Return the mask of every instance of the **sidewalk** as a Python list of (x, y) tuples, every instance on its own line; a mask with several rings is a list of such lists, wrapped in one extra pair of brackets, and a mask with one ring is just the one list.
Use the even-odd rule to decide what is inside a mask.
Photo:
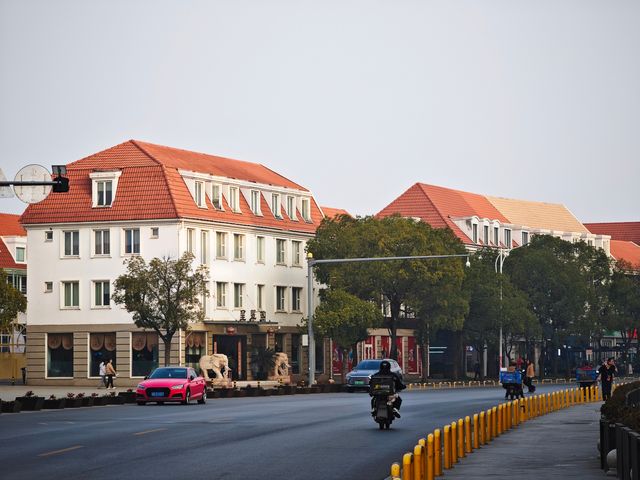
[(574, 478), (588, 480), (606, 478), (605, 473), (599, 469), (599, 460), (597, 446), (599, 435), (600, 402), (571, 407), (533, 419), (493, 440), (491, 444), (476, 451), (456, 464), (452, 470), (445, 470), (443, 478), (460, 480), (496, 478), (513, 479), (559, 479)]

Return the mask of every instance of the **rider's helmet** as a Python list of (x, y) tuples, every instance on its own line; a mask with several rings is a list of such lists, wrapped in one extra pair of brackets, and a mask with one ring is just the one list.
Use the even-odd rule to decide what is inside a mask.
[(383, 373), (391, 373), (391, 365), (389, 361), (385, 360), (380, 363), (380, 372)]

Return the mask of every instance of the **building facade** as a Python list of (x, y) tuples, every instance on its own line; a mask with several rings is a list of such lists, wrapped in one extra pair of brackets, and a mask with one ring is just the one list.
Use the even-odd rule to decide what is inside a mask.
[[(188, 251), (195, 255), (194, 265), (205, 264), (210, 272), (209, 295), (201, 299), (206, 319), (175, 335), (171, 348), (172, 363), (195, 365), (203, 354), (223, 353), (228, 356), (233, 380), (254, 379), (256, 372), (251, 363), (251, 352), (266, 346), (288, 354), (294, 375), (307, 375), (304, 335), (299, 326), (306, 308), (307, 288), (306, 242), (311, 238), (324, 215), (310, 191), (262, 165), (150, 144), (132, 140), (67, 165), (70, 187), (69, 193), (52, 193), (45, 201), (29, 206), (21, 218), (30, 248), (28, 287), (30, 306), (28, 320), (29, 345), (27, 358), (30, 383), (91, 385), (98, 382), (98, 364), (105, 358), (114, 359), (120, 384), (134, 384), (164, 359), (164, 345), (155, 332), (141, 330), (134, 325), (130, 314), (111, 300), (113, 281), (126, 270), (122, 263), (133, 256), (176, 258)], [(324, 350), (320, 344), (317, 372), (325, 371)]]

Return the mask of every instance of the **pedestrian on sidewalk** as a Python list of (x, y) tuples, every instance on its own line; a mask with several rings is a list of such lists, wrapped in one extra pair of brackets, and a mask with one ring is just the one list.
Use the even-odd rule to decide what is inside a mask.
[[(100, 362), (99, 369), (99, 375), (101, 378), (101, 385), (106, 388), (107, 384), (106, 375), (106, 366), (104, 360)], [(100, 388), (100, 387), (101, 386), (97, 387)]]
[(606, 362), (602, 364), (598, 371), (598, 376), (600, 377), (602, 388), (602, 396), (605, 401), (609, 399), (611, 395), (612, 384), (615, 376), (617, 372), (615, 364), (615, 361), (613, 357), (609, 357)]
[(107, 388), (115, 389), (113, 382), (113, 378), (117, 376), (117, 373), (112, 363), (112, 359), (109, 359), (106, 368), (107, 381), (106, 388)]
[(527, 359), (526, 364), (527, 364), (526, 368), (525, 379), (524, 383), (528, 388), (529, 393), (533, 393), (535, 391), (535, 387), (533, 384), (533, 380), (535, 376), (535, 369), (534, 364), (531, 359)]
[(476, 362), (474, 368), (474, 380), (480, 380), (481, 378), (480, 367), (480, 363), (478, 362)]

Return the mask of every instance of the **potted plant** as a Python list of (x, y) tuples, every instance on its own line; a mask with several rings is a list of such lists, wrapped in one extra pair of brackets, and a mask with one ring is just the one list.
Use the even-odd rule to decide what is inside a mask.
[(208, 387), (207, 392), (207, 398), (209, 399), (216, 398), (220, 398), (220, 390), (218, 389), (209, 389)]
[(253, 348), (251, 355), (251, 361), (252, 369), (255, 373), (255, 378), (258, 380), (266, 380), (270, 371), (274, 369), (275, 365), (275, 352), (273, 349), (262, 347)]
[(49, 398), (44, 401), (43, 405), (43, 409), (60, 409), (65, 408), (66, 400), (67, 399), (61, 398), (63, 399), (58, 399), (55, 395), (51, 394)]
[(103, 396), (106, 397), (106, 404), (109, 405), (120, 405), (124, 404), (124, 400), (122, 397), (116, 396), (116, 392), (111, 392)]
[(124, 392), (120, 392), (119, 391), (118, 396), (123, 398), (124, 403), (135, 403), (136, 399), (136, 394), (133, 390), (133, 389), (129, 388)]
[(253, 397), (257, 395), (258, 389), (254, 388), (251, 384), (248, 384), (243, 390), (245, 391), (245, 395), (248, 397)]
[(92, 393), (91, 396), (91, 397), (93, 400), (93, 406), (102, 406), (106, 404), (105, 401), (105, 397), (99, 396), (100, 395), (96, 393)]
[(83, 397), (76, 397), (75, 393), (69, 392), (67, 395), (65, 404), (65, 408), (77, 408), (82, 406), (83, 401)]
[(21, 410), (21, 403), (19, 400), (17, 400), (7, 402), (5, 401), (1, 402), (0, 407), (0, 411), (3, 413), (19, 413)]
[(93, 397), (89, 396), (85, 396), (85, 394), (84, 393), (80, 393), (76, 395), (76, 399), (80, 399), (81, 401), (81, 406), (86, 407), (95, 405), (94, 404), (94, 402)]
[(41, 410), (43, 406), (45, 398), (36, 396), (32, 390), (26, 392), (24, 396), (15, 398), (21, 402), (21, 409), (25, 411), (32, 411)]

